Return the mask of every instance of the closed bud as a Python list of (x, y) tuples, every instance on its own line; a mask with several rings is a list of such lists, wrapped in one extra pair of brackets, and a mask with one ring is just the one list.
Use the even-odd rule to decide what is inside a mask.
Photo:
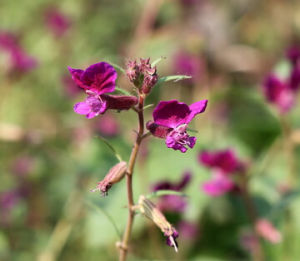
[(139, 209), (143, 215), (144, 215), (155, 223), (161, 230), (166, 237), (166, 242), (169, 246), (174, 247), (174, 248), (177, 253), (178, 249), (178, 245), (176, 241), (176, 239), (179, 235), (175, 228), (168, 222), (163, 214), (157, 207), (154, 203), (149, 200), (143, 195), (141, 195), (139, 199)]
[(103, 196), (106, 196), (108, 192), (108, 191), (112, 186), (114, 184), (119, 182), (125, 175), (127, 168), (127, 163), (123, 161), (121, 162), (120, 162), (111, 168), (107, 174), (102, 181), (100, 181), (95, 189), (91, 190), (92, 192), (99, 191), (100, 191)]

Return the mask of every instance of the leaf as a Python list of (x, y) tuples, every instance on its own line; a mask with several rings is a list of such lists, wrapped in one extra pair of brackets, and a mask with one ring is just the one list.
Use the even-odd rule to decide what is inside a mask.
[(144, 105), (143, 110), (150, 108), (154, 106), (154, 104), (149, 104), (145, 106)]
[(86, 203), (87, 205), (95, 210), (101, 214), (104, 214), (107, 218), (114, 228), (116, 232), (116, 233), (120, 240), (121, 240), (121, 235), (120, 231), (117, 226), (115, 221), (114, 220), (110, 215), (108, 212), (107, 212), (102, 208), (100, 206), (93, 203), (89, 201), (86, 201)]
[(278, 214), (283, 213), (283, 210), (289, 207), (290, 204), (296, 199), (300, 196), (300, 191), (299, 189), (290, 192), (285, 195), (273, 206), (268, 215), (269, 216), (273, 216), (273, 217), (277, 215)]
[(198, 133), (198, 131), (190, 128), (187, 128), (188, 131), (194, 133)]
[(161, 61), (162, 60), (167, 58), (162, 56), (161, 57), (157, 59), (153, 62), (152, 61), (151, 67), (153, 67)]
[(185, 193), (177, 191), (171, 190), (160, 190), (153, 192), (150, 194), (146, 195), (146, 198), (150, 199), (150, 198), (163, 196), (168, 195), (174, 195), (178, 196), (187, 197), (187, 195)]
[(100, 135), (97, 135), (97, 137), (105, 143), (113, 153), (115, 157), (119, 160), (119, 162), (123, 161), (119, 153), (117, 153), (116, 149), (111, 145), (109, 141)]
[(118, 65), (109, 61), (107, 62), (112, 65), (114, 67), (120, 71), (124, 74), (126, 73), (125, 69)]
[(117, 87), (115, 87), (115, 90), (125, 95), (131, 96), (133, 95), (129, 92), (121, 88)]
[(183, 75), (169, 75), (171, 76), (167, 76), (159, 78), (158, 83), (169, 82), (167, 81), (172, 81), (176, 82), (181, 80), (193, 78), (191, 76)]

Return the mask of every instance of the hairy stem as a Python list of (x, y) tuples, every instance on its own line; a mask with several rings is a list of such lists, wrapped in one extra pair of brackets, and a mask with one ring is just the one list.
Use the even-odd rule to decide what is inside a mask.
[(139, 127), (138, 132), (135, 143), (132, 150), (128, 164), (128, 167), (126, 173), (127, 194), (128, 204), (128, 208), (129, 214), (127, 223), (123, 237), (120, 247), (120, 251), (119, 260), (121, 261), (125, 261), (127, 256), (128, 248), (128, 244), (130, 237), (135, 213), (132, 207), (134, 206), (133, 194), (132, 181), (132, 177), (135, 164), (139, 149), (141, 143), (144, 137), (144, 117), (143, 113), (144, 101), (145, 97), (144, 94), (139, 93), (139, 101), (137, 110), (139, 122)]

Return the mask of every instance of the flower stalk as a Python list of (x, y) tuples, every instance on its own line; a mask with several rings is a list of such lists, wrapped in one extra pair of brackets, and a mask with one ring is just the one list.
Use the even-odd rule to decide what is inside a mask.
[(135, 164), (138, 153), (142, 140), (146, 137), (148, 137), (144, 135), (144, 116), (143, 111), (145, 96), (143, 93), (139, 92), (139, 100), (137, 110), (139, 122), (139, 127), (135, 143), (132, 150), (128, 164), (128, 167), (126, 173), (127, 196), (128, 202), (128, 219), (122, 241), (120, 245), (120, 250), (119, 261), (125, 261), (127, 257), (128, 249), (128, 245), (132, 229), (135, 214), (134, 207), (133, 193), (132, 182), (132, 177)]

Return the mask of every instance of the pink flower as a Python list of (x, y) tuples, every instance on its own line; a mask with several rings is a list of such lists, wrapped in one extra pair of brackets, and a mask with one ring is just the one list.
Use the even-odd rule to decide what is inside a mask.
[(274, 244), (280, 243), (282, 238), (281, 233), (273, 226), (271, 222), (266, 219), (260, 219), (256, 222), (255, 227), (255, 228), (257, 232), (261, 237)]
[(217, 197), (215, 196), (220, 196), (232, 190), (235, 186), (234, 182), (232, 181), (230, 177), (220, 170), (216, 170), (212, 175), (212, 179), (202, 184), (202, 188), (205, 193), (210, 196)]
[(46, 20), (46, 24), (50, 31), (57, 37), (59, 37), (65, 34), (69, 29), (71, 24), (69, 20), (66, 16), (66, 15), (56, 8), (51, 8), (46, 11), (45, 16)]

